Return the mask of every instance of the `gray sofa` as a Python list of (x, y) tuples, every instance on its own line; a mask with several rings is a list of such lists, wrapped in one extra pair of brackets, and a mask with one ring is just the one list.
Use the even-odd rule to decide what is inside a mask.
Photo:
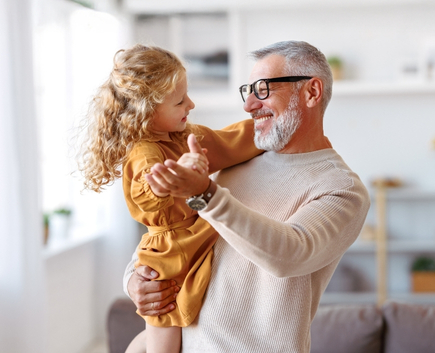
[[(341, 305), (321, 306), (318, 311), (313, 322), (311, 330), (312, 341), (311, 346), (311, 353), (435, 353), (435, 305), (425, 305), (409, 304), (391, 301), (379, 308), (375, 305)], [(123, 353), (130, 342), (144, 327), (144, 320), (136, 314), (134, 304), (128, 299), (119, 299), (112, 304), (108, 316), (108, 336), (110, 353)]]

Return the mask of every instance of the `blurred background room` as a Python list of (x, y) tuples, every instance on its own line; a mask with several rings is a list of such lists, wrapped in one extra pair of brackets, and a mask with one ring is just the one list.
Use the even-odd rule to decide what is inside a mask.
[[(88, 0), (1, 0), (0, 23), (0, 162), (0, 351), (6, 353), (107, 353), (107, 316), (112, 302), (125, 296), (122, 290), (123, 271), (145, 229), (132, 220), (125, 205), (121, 185), (117, 182), (99, 195), (83, 191), (74, 158), (77, 141), (73, 138), (95, 90), (109, 76), (115, 52), (137, 43), (158, 45), (175, 52), (185, 61), (188, 71), (190, 96), (197, 106), (189, 116), (191, 121), (218, 129), (238, 120), (249, 118), (243, 109), (238, 87), (247, 81), (253, 62), (248, 59), (247, 52), (278, 41), (293, 39), (306, 41), (320, 49), (327, 57), (334, 72), (333, 98), (325, 114), (325, 133), (352, 169), (358, 173), (372, 195), (372, 206), (360, 237), (344, 256), (321, 303), (381, 303), (392, 298), (414, 303), (435, 303), (435, 288), (428, 286), (421, 288), (413, 280), (414, 272), (429, 270), (434, 276), (435, 242), (435, 0), (268, 0)], [(435, 283), (433, 277), (423, 283)]]

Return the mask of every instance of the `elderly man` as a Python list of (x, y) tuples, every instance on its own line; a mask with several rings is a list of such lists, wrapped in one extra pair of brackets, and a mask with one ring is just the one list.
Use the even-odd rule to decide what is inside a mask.
[[(289, 41), (274, 44), (251, 53), (256, 62), (247, 84), (240, 87), (244, 108), (255, 120), (255, 144), (267, 152), (247, 162), (220, 172), (210, 181), (207, 175), (183, 168), (174, 161), (166, 161), (164, 165), (155, 165), (147, 181), (177, 197), (189, 197), (188, 201), (219, 233), (220, 237), (215, 245), (211, 279), (201, 311), (194, 324), (183, 329), (183, 352), (310, 352), (310, 326), (319, 304), (320, 299), (342, 255), (358, 236), (369, 208), (369, 196), (358, 176), (350, 169), (332, 147), (323, 130), (323, 116), (332, 94), (332, 75), (324, 54), (306, 42)], [(125, 288), (141, 312), (147, 315), (159, 315), (172, 309), (176, 289), (171, 281), (148, 281), (157, 277), (155, 272), (146, 267), (135, 269), (130, 265), (126, 272)], [(189, 143), (192, 152), (201, 153), (200, 145), (190, 136)]]

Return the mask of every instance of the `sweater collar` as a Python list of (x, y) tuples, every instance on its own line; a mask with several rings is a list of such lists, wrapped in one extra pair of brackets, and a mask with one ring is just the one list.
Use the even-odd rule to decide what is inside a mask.
[(306, 153), (288, 154), (280, 154), (272, 151), (266, 152), (261, 155), (265, 162), (276, 163), (306, 164), (318, 162), (334, 158), (337, 158), (338, 154), (333, 148), (328, 148), (320, 150)]

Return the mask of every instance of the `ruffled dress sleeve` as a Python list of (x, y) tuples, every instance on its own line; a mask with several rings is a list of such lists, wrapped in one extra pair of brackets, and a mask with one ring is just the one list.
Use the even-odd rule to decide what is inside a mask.
[(124, 186), (129, 185), (129, 190), (124, 190), (126, 198), (127, 204), (135, 205), (143, 212), (156, 212), (173, 205), (174, 201), (172, 196), (163, 197), (159, 197), (154, 194), (145, 178), (145, 174), (149, 173), (152, 166), (157, 163), (162, 163), (165, 161), (166, 157), (157, 144), (144, 142), (137, 145), (130, 154), (128, 159), (124, 166)]

